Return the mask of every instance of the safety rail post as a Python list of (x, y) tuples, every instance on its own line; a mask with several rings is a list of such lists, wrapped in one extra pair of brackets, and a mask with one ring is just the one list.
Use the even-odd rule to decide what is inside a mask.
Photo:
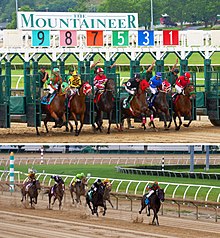
[(12, 151), (10, 154), (10, 191), (11, 193), (14, 192), (14, 154)]
[(181, 58), (180, 63), (180, 74), (181, 76), (184, 72), (188, 71), (188, 59), (184, 59), (183, 61)]

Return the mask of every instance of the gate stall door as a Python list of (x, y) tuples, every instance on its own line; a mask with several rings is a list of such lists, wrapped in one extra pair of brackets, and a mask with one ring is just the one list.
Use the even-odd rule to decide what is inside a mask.
[(40, 78), (38, 74), (34, 75), (27, 75), (26, 86), (26, 104), (27, 122), (27, 126), (30, 127), (40, 127), (41, 125), (41, 106), (40, 89), (41, 91), (40, 84)]
[(0, 128), (10, 128), (10, 86), (11, 85), (7, 84), (6, 77), (5, 75), (0, 75)]

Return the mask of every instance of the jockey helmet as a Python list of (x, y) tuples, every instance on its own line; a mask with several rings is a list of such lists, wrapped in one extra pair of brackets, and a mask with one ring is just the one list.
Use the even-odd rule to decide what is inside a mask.
[(105, 71), (101, 68), (98, 68), (97, 71), (97, 73), (103, 73)]
[(50, 177), (53, 179), (56, 177), (53, 175)]
[(140, 79), (141, 78), (140, 73), (135, 73), (134, 78), (136, 79)]
[(69, 73), (73, 72), (74, 70), (75, 69), (71, 68), (69, 69)]
[(97, 181), (97, 184), (101, 184), (102, 183), (101, 179), (97, 179), (96, 183)]
[(78, 76), (78, 74), (76, 70), (74, 70), (72, 74), (74, 76)]
[(185, 72), (184, 76), (189, 79), (191, 76), (189, 72)]
[(104, 183), (109, 183), (110, 182), (109, 179), (106, 178), (103, 182)]
[(162, 77), (162, 76), (161, 72), (157, 72), (156, 75), (156, 77)]
[(179, 71), (176, 67), (173, 72), (177, 74), (179, 73)]
[(80, 176), (85, 177), (85, 174), (83, 173), (80, 174), (82, 175)]
[(59, 67), (58, 69), (57, 67), (53, 69), (53, 72), (59, 72)]

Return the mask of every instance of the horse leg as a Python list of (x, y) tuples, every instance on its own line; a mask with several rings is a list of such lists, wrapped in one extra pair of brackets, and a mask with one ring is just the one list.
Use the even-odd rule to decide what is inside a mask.
[(49, 195), (49, 204), (48, 208), (50, 211), (51, 207), (51, 195), (49, 193), (48, 197)]
[(107, 134), (110, 134), (110, 129), (112, 121), (112, 111), (108, 113), (107, 116), (109, 120), (109, 124)]
[(53, 128), (60, 127), (61, 125), (61, 121), (60, 123), (61, 120), (60, 119), (55, 112), (52, 111), (50, 115), (54, 120), (55, 118), (55, 126), (54, 124)]
[(142, 212), (146, 207), (147, 206), (144, 201), (143, 201), (141, 205), (141, 209), (139, 210), (139, 214), (143, 213)]
[(58, 198), (59, 202), (59, 210), (61, 210), (62, 204), (62, 198)]
[(178, 126), (174, 129), (179, 130), (182, 124), (181, 116), (178, 112), (177, 116), (179, 120), (179, 126)]
[(74, 204), (73, 192), (74, 191), (70, 190), (71, 197), (72, 199), (72, 203)]
[(147, 216), (150, 216), (150, 209), (152, 209), (148, 206), (147, 212), (148, 210)]
[(109, 202), (112, 208), (114, 208), (114, 207), (110, 199), (106, 200)]
[(47, 125), (48, 120), (49, 122), (50, 117), (47, 113), (46, 116), (46, 118), (44, 120), (44, 125), (46, 129), (46, 132), (49, 133), (49, 131)]
[(77, 131), (78, 124), (77, 117), (75, 113), (73, 112), (72, 111), (72, 115), (74, 122), (75, 120), (75, 129), (76, 127), (75, 131), (75, 135), (78, 136), (78, 129)]
[(190, 111), (189, 115), (190, 119), (188, 123), (189, 124), (183, 124), (184, 127), (189, 127), (193, 119)]
[(52, 205), (54, 205), (57, 198), (58, 197), (54, 197), (54, 199)]
[(40, 134), (37, 126), (35, 127), (36, 129), (37, 136), (40, 136)]
[(103, 216), (105, 216), (107, 208), (106, 206), (106, 202), (104, 200), (103, 207), (104, 209)]
[(80, 127), (78, 131), (78, 135), (79, 135), (82, 129), (84, 122), (84, 114), (83, 112), (80, 116)]
[(155, 219), (157, 215), (155, 207), (153, 210), (154, 214), (152, 221), (152, 225), (156, 225), (155, 220)]

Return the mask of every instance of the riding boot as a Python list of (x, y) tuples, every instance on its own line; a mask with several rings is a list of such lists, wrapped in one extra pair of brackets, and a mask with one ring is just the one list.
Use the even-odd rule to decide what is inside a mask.
[(128, 97), (128, 99), (127, 97), (124, 101), (123, 107), (125, 108), (129, 108), (130, 106), (130, 102), (132, 99), (133, 95), (130, 94)]

